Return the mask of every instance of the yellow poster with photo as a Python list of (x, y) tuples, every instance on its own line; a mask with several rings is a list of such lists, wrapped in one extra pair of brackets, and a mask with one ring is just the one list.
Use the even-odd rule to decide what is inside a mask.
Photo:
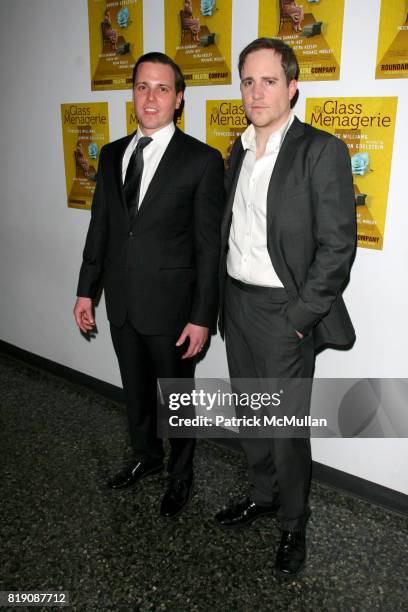
[(408, 78), (408, 0), (382, 0), (381, 8), (378, 43), (377, 55), (376, 76), (377, 79)]
[[(134, 110), (133, 101), (126, 101), (126, 122), (127, 134), (130, 135), (137, 129), (138, 125), (137, 119)], [(175, 124), (177, 127), (183, 131), (185, 131), (184, 120), (184, 110), (182, 115), (176, 117)]]
[(180, 67), (185, 77), (186, 85), (208, 85), (231, 84), (231, 35), (232, 13), (232, 0), (166, 0), (164, 4), (165, 16), (165, 44), (166, 52)]
[(383, 245), (388, 194), (397, 106), (397, 97), (368, 97), (366, 98), (308, 98), (306, 104), (306, 122), (317, 128), (330, 132), (343, 140), (348, 146), (351, 159), (355, 195), (358, 247), (381, 250)]
[(137, 59), (143, 52), (143, 0), (88, 0), (88, 10), (91, 80), (91, 87), (92, 91), (128, 89), (132, 87), (132, 70)]
[(344, 7), (344, 0), (259, 0), (259, 36), (279, 38), (291, 46), (294, 50), (297, 56), (300, 68), (300, 80), (305, 81), (330, 80), (338, 80), (340, 76), (340, 68)]
[(241, 98), (232, 100), (206, 100), (206, 143), (219, 150), (223, 157), (225, 166), (227, 166), (227, 162), (232, 146), (235, 141), (246, 128), (248, 124)]
[(99, 157), (102, 146), (109, 142), (108, 103), (103, 101), (98, 103), (75, 103), (61, 104), (61, 115), (66, 181), (67, 199), (68, 207), (84, 209), (90, 209), (95, 188)]

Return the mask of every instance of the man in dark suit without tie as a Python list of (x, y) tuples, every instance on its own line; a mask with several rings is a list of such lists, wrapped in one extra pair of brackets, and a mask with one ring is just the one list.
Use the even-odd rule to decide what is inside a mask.
[[(295, 397), (304, 415), (308, 411), (316, 350), (328, 345), (346, 347), (354, 342), (354, 330), (341, 295), (348, 278), (356, 243), (355, 203), (349, 155), (345, 144), (332, 135), (300, 122), (290, 110), (297, 93), (298, 64), (294, 51), (280, 40), (263, 38), (250, 43), (240, 54), (239, 65), (243, 103), (251, 124), (235, 143), (231, 152), (227, 188), (227, 202), (221, 232), (221, 307), (220, 328), (225, 337), (230, 376), (236, 379), (310, 379)], [(292, 576), (302, 569), (305, 559), (305, 526), (309, 515), (308, 502), (311, 461), (309, 437), (264, 437), (242, 441), (249, 465), (250, 495), (220, 511), (216, 516), (218, 523), (225, 528), (246, 525), (261, 516), (277, 514), (282, 530), (282, 537), (276, 560), (278, 573)]]
[[(122, 490), (163, 469), (163, 445), (157, 434), (157, 378), (193, 378), (196, 357), (203, 349), (216, 323), (218, 303), (217, 274), (219, 258), (219, 230), (224, 198), (222, 157), (218, 152), (175, 128), (173, 121), (175, 112), (182, 104), (185, 85), (181, 70), (169, 57), (161, 53), (148, 53), (137, 60), (133, 74), (133, 97), (138, 126), (136, 133), (106, 145), (101, 151), (91, 217), (79, 279), (74, 315), (79, 328), (86, 333), (95, 326), (93, 301), (103, 283), (106, 305), (113, 343), (118, 359), (126, 400), (129, 429), (134, 455), (133, 461), (109, 482), (112, 489)], [(194, 439), (172, 439), (168, 467), (171, 482), (161, 502), (161, 516), (172, 517), (181, 511), (192, 494)]]

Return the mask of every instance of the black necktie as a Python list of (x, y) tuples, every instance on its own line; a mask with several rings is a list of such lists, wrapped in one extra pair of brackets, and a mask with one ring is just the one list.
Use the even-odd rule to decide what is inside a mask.
[(144, 164), (143, 159), (143, 150), (153, 139), (149, 137), (140, 137), (130, 159), (127, 169), (125, 178), (124, 187), (125, 197), (130, 216), (132, 216), (137, 212), (140, 191), (141, 179), (142, 177)]

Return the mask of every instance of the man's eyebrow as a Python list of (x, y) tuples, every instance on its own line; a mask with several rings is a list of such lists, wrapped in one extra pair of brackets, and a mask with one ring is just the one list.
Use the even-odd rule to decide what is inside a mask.
[(147, 81), (137, 81), (136, 80), (135, 85), (143, 84), (144, 85), (148, 85), (159, 86), (159, 87), (163, 86), (171, 88), (171, 85), (167, 83), (157, 83), (155, 82), (151, 83)]
[[(261, 76), (261, 79), (264, 80), (272, 80), (276, 81), (279, 80), (279, 76), (275, 76), (269, 75), (271, 76)], [(247, 80), (254, 80), (254, 77), (252, 76), (248, 76), (244, 77), (240, 80), (243, 82)]]

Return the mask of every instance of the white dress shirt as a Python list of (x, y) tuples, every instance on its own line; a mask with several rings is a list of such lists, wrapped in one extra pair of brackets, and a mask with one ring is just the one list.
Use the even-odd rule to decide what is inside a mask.
[[(151, 135), (152, 141), (143, 150), (143, 158), (144, 164), (141, 182), (138, 208), (143, 200), (143, 199), (165, 151), (175, 131), (175, 125), (171, 123), (155, 132)], [(131, 140), (123, 155), (122, 164), (122, 180), (124, 184), (127, 169), (130, 159), (139, 139), (144, 135), (138, 126), (135, 136)]]
[(242, 146), (246, 152), (239, 176), (232, 209), (232, 220), (229, 238), (229, 248), (227, 258), (227, 270), (229, 275), (243, 282), (251, 284), (272, 287), (282, 287), (283, 285), (273, 267), (267, 248), (267, 195), (269, 184), (279, 151), (287, 131), (295, 118), (292, 112), (287, 122), (278, 130), (271, 134), (268, 140), (264, 154), (257, 161), (256, 156), (256, 135), (254, 127), (251, 123), (241, 136)]

